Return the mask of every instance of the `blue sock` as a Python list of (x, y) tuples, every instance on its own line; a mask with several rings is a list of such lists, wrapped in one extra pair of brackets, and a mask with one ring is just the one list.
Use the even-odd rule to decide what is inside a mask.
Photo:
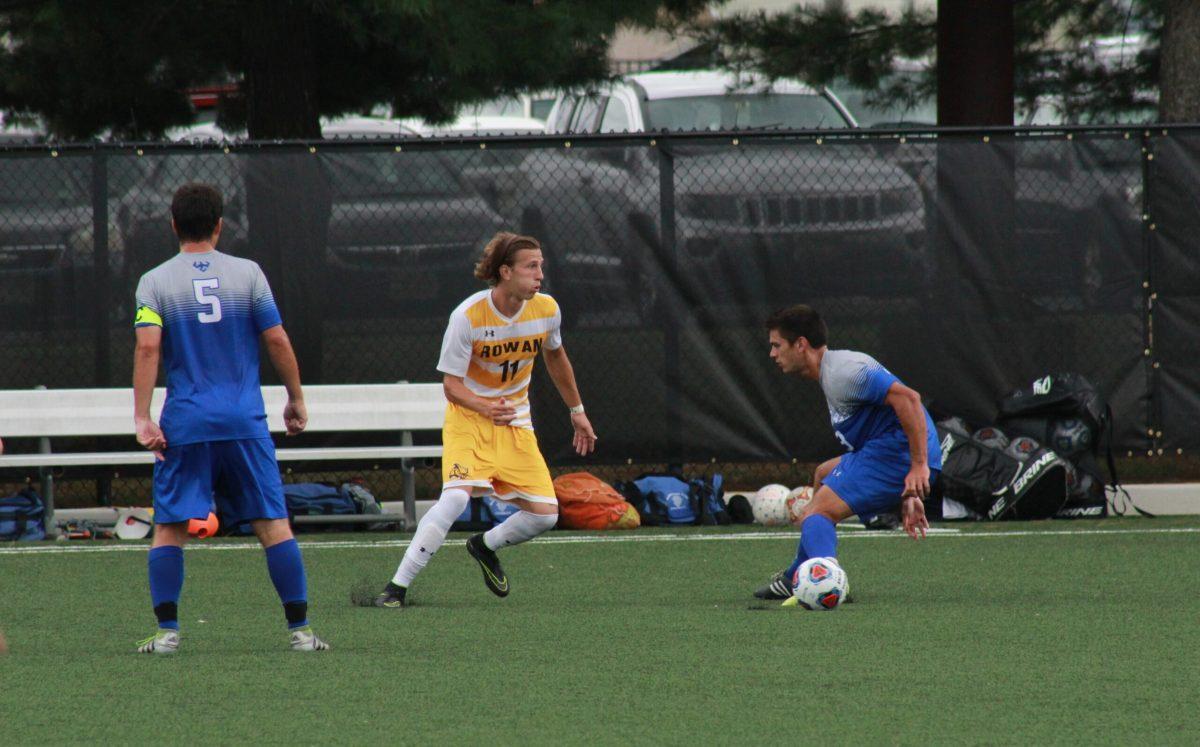
[(178, 629), (177, 606), (180, 596), (184, 578), (184, 560), (182, 547), (165, 545), (151, 548), (148, 555), (148, 575), (152, 604), (161, 628)]
[(307, 589), (306, 574), (298, 544), (294, 538), (271, 546), (265, 550), (269, 574), (284, 607), (289, 629), (307, 626)]
[(803, 536), (798, 544), (795, 558), (791, 564), (787, 569), (785, 573), (785, 577), (790, 585), (793, 583), (796, 571), (808, 558), (804, 549)]
[(826, 557), (836, 557), (837, 551), (837, 538), (835, 525), (831, 520), (824, 516), (814, 514), (806, 518), (801, 524), (801, 544), (803, 551), (809, 558)]

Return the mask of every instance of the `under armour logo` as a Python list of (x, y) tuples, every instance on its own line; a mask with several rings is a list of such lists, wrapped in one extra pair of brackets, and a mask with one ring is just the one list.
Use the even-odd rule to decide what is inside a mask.
[(468, 478), (469, 474), (469, 468), (465, 468), (456, 463), (454, 463), (449, 473), (449, 477), (452, 479), (463, 480)]
[(193, 262), (193, 267), (204, 273), (211, 266), (209, 261), (198, 260), (198, 261)]
[(489, 329), (484, 331), (483, 336), (486, 338), (493, 338), (494, 340), (496, 334), (495, 330)]

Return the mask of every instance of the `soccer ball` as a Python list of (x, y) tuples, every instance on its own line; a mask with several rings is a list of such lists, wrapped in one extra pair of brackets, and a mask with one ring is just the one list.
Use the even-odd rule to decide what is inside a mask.
[(798, 604), (809, 610), (832, 610), (841, 605), (849, 591), (847, 575), (833, 557), (808, 559), (798, 568), (793, 579), (793, 594)]
[(800, 524), (800, 516), (803, 509), (811, 501), (812, 495), (812, 486), (799, 486), (790, 491), (786, 499), (786, 505), (788, 512), (788, 519), (791, 524), (796, 525)]
[(191, 537), (202, 539), (210, 537), (215, 535), (219, 528), (219, 523), (217, 517), (214, 513), (210, 512), (206, 519), (190, 519), (188, 523), (188, 532)]
[(1005, 449), (1005, 453), (1023, 462), (1028, 460), (1031, 455), (1041, 447), (1037, 441), (1027, 436), (1022, 436), (1012, 440), (1008, 447)]
[(972, 438), (992, 448), (1003, 450), (1009, 445), (1010, 441), (1008, 437), (999, 429), (993, 426), (987, 426), (977, 430), (972, 434)]
[(768, 484), (759, 489), (752, 500), (752, 509), (754, 521), (765, 526), (781, 526), (789, 523), (787, 500), (790, 492), (788, 488), (781, 484)]
[(1072, 456), (1087, 450), (1091, 444), (1091, 433), (1085, 423), (1078, 419), (1067, 419), (1056, 422), (1050, 436), (1052, 449), (1059, 454), (1065, 456)]

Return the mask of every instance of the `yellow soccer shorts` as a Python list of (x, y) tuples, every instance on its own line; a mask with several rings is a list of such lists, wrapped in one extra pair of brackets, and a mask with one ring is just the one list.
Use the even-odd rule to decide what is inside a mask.
[(455, 487), (463, 488), (475, 496), (493, 492), (502, 500), (521, 498), (534, 502), (558, 505), (548, 467), (540, 451), (535, 434), (531, 429), (496, 425), (479, 413), (451, 403), (447, 408), (443, 432), (442, 476), (444, 489)]

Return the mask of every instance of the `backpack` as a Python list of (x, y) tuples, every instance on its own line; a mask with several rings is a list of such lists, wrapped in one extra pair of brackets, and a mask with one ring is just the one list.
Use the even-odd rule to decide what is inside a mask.
[[(952, 418), (936, 423), (941, 445), (943, 465), (935, 490), (938, 498), (954, 500), (968, 510), (967, 518), (993, 520), (1050, 518), (1063, 508), (1067, 500), (1068, 463), (1051, 449), (1039, 448), (1022, 460), (973, 437), (961, 418)], [(933, 519), (944, 517), (934, 514)]]
[[(348, 482), (338, 486), (327, 483), (295, 483), (282, 485), (289, 518), (296, 516), (369, 514), (383, 512), (375, 498), (365, 486), (357, 482)], [(294, 531), (359, 531), (370, 528), (366, 525), (330, 525), (302, 524), (293, 526)], [(219, 520), (226, 534), (249, 535), (254, 533), (250, 520), (231, 525), (220, 515)]]
[(44, 540), (46, 536), (44, 525), (44, 505), (38, 493), (28, 487), (15, 494), (0, 499), (0, 541), (31, 541)]
[(501, 500), (491, 495), (472, 497), (464, 509), (452, 524), (450, 531), (465, 531), (474, 532), (485, 531), (504, 521), (512, 515), (520, 511), (519, 507), (513, 503)]
[(648, 473), (626, 482), (618, 482), (614, 486), (637, 511), (642, 525), (655, 526), (670, 524), (730, 524), (723, 497), (723, 480), (721, 474), (716, 474), (708, 481), (698, 478), (689, 481), (680, 475), (669, 473)]
[[(1116, 498), (1123, 494), (1128, 504), (1144, 516), (1152, 515), (1132, 504), (1126, 491), (1120, 486), (1112, 451), (1113, 418), (1111, 408), (1093, 384), (1081, 374), (1066, 372), (1045, 375), (1011, 392), (1000, 401), (997, 425), (1012, 435), (1025, 435), (1053, 450), (1070, 462), (1075, 471), (1070, 476), (1070, 499), (1059, 515), (1065, 518), (1079, 516), (1104, 516), (1107, 512), (1106, 491), (1114, 494), (1113, 506), (1117, 506)], [(1109, 475), (1107, 485), (1097, 460), (1102, 446)]]
[(637, 510), (620, 495), (614, 488), (588, 472), (566, 473), (555, 478), (553, 483), (559, 504), (559, 526), (565, 529), (634, 529), (641, 525)]

